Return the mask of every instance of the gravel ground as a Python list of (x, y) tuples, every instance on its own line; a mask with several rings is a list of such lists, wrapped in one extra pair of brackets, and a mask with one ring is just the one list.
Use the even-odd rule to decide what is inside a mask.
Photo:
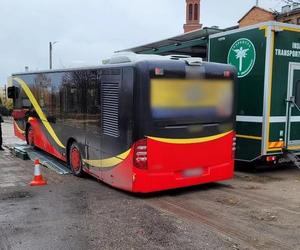
[[(31, 161), (24, 161), (15, 158), (7, 152), (0, 152), (0, 249), (141, 249), (300, 249), (300, 170), (289, 167), (284, 167), (270, 170), (262, 170), (255, 173), (237, 172), (234, 180), (220, 183), (158, 193), (150, 195), (134, 195), (114, 189), (91, 178), (80, 179), (70, 175), (61, 176), (43, 167), (42, 171), (48, 182), (48, 186), (32, 188), (28, 186), (33, 174), (33, 165)], [(12, 123), (4, 123), (5, 143), (10, 144), (15, 142), (12, 131)]]

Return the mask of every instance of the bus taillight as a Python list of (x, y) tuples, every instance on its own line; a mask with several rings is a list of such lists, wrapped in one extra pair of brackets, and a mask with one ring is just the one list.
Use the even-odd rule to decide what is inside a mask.
[(147, 155), (147, 139), (143, 139), (136, 142), (134, 148), (134, 166), (141, 169), (147, 169), (147, 164), (148, 160)]
[(231, 72), (229, 71), (224, 71), (224, 77), (229, 78), (231, 77)]
[(236, 158), (235, 157), (236, 149), (236, 144), (237, 146), (236, 141), (237, 140), (236, 137), (233, 137), (232, 146), (232, 159)]
[(236, 137), (234, 137), (233, 140), (232, 149), (234, 153), (236, 150)]

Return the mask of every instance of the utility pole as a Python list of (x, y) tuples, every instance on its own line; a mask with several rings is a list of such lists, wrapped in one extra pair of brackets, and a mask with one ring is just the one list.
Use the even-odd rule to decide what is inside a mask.
[(259, 0), (256, 0), (256, 7), (260, 6), (259, 5)]
[(49, 67), (51, 71), (52, 68), (52, 42), (49, 42)]
[(6, 88), (6, 84), (4, 85), (3, 94), (3, 103), (1, 104), (5, 105), (6, 103), (7, 97)]
[(52, 57), (53, 45), (59, 42), (57, 41), (53, 41), (55, 42), (49, 42), (49, 65), (50, 71), (52, 68)]

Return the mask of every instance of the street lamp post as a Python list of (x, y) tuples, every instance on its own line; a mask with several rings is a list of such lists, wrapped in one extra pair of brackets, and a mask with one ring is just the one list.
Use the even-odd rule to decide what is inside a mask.
[(53, 41), (55, 42), (49, 42), (49, 65), (50, 71), (52, 68), (52, 57), (53, 45), (59, 42), (57, 41)]

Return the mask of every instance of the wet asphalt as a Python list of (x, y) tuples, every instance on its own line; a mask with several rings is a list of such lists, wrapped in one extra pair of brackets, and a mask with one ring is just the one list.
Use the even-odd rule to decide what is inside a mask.
[[(300, 172), (296, 169), (287, 167), (282, 169), (272, 170), (254, 173), (236, 173), (235, 179), (223, 183), (213, 184), (146, 195), (136, 195), (118, 190), (104, 184), (91, 177), (77, 178), (71, 175), (59, 175), (50, 169), (42, 168), (42, 172), (49, 184), (42, 187), (30, 187), (29, 183), (33, 176), (33, 162), (15, 158), (6, 147), (6, 152), (0, 152), (0, 250), (21, 249), (35, 250), (46, 249), (199, 249), (300, 249), (299, 227), (300, 223)], [(6, 146), (18, 142), (13, 136), (12, 123), (5, 123), (3, 127)]]
[(168, 214), (147, 204), (148, 197), (141, 197), (113, 189), (92, 179), (80, 179), (70, 176), (64, 176), (60, 183), (35, 188), (27, 187), (3, 188), (0, 194), (0, 249), (212, 249), (231, 248), (232, 243), (224, 237), (210, 232), (200, 225), (196, 226)]
[(112, 188), (90, 177), (82, 178), (77, 178), (71, 175), (62, 176), (49, 169), (42, 168), (43, 177), (48, 180), (48, 185), (41, 187), (30, 187), (29, 183), (33, 177), (33, 161), (24, 161), (13, 156), (6, 147), (21, 142), (13, 136), (12, 122), (3, 123), (3, 135), (6, 148), (5, 152), (0, 152), (0, 250), (13, 249), (26, 249), (30, 250), (51, 249), (191, 249), (231, 249), (233, 243), (221, 234), (208, 231), (205, 225), (190, 223), (148, 203), (148, 199), (155, 198), (157, 194), (146, 196), (135, 195)]

